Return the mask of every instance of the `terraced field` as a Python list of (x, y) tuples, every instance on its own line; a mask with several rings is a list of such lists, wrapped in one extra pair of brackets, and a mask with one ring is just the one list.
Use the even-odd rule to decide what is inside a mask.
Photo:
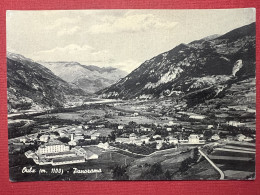
[(234, 142), (226, 143), (219, 147), (214, 149), (214, 150), (209, 156), (210, 159), (223, 171), (225, 175), (225, 179), (244, 179), (248, 178), (252, 179), (256, 176), (254, 176), (255, 170), (255, 144), (251, 143), (242, 142), (238, 142), (232, 141)]

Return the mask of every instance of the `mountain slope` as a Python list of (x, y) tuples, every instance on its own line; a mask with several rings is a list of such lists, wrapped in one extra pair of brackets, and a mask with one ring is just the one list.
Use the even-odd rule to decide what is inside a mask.
[[(203, 89), (210, 88), (208, 98), (216, 95), (232, 82), (236, 82), (235, 78), (239, 79), (249, 77), (255, 77), (255, 23), (241, 27), (231, 31), (221, 36), (215, 36), (203, 39), (186, 44), (181, 44), (169, 51), (158, 55), (146, 61), (128, 75), (110, 87), (96, 93), (105, 98), (120, 98), (124, 99), (139, 98), (156, 98), (168, 96), (174, 96), (185, 95)], [(202, 90), (200, 97), (205, 91)]]
[(49, 69), (56, 75), (60, 77), (64, 80), (82, 89), (87, 92), (92, 93), (105, 88), (113, 84), (120, 79), (127, 75), (127, 73), (118, 69), (110, 67), (103, 67), (101, 68), (96, 66), (90, 65), (89, 66), (83, 65), (77, 62), (38, 62), (43, 65)]
[(8, 111), (13, 112), (21, 110), (41, 110), (45, 108), (58, 107), (63, 105), (66, 101), (65, 95), (83, 95), (86, 93), (80, 89), (75, 88), (60, 78), (53, 74), (50, 70), (43, 66), (21, 55), (8, 52), (7, 57), (7, 77), (8, 99)]

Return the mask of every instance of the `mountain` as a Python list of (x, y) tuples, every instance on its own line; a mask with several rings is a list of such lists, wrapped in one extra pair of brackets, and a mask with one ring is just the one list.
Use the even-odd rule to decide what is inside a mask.
[(82, 90), (74, 87), (52, 73), (49, 69), (21, 55), (8, 52), (7, 55), (7, 78), (8, 100), (8, 112), (13, 112), (21, 110), (39, 110), (57, 107), (64, 105), (66, 102), (66, 95), (85, 95), (85, 92)]
[(109, 67), (103, 67), (101, 68), (97, 66), (91, 65), (83, 65), (77, 62), (38, 62), (43, 65), (49, 69), (56, 75), (60, 77), (64, 80), (80, 88), (89, 93), (93, 93), (97, 91), (105, 88), (113, 84), (120, 79), (127, 75), (127, 73), (121, 70), (115, 68)]
[(209, 98), (220, 96), (225, 89), (236, 82), (250, 77), (255, 78), (255, 22), (248, 25), (235, 29), (223, 35), (216, 35), (212, 36), (186, 44), (180, 44), (171, 50), (158, 55), (144, 62), (136, 69), (124, 78), (120, 80), (115, 84), (96, 93), (104, 98), (113, 98), (130, 99), (137, 98), (141, 99), (160, 98), (170, 96), (183, 97), (192, 102), (192, 99), (199, 102), (202, 99), (211, 99)]

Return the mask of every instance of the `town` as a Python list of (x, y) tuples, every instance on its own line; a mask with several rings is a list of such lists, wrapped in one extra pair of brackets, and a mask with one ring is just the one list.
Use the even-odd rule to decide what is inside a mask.
[[(137, 169), (141, 173), (148, 169), (144, 166), (152, 166), (157, 163), (148, 163), (151, 156), (160, 156), (160, 160), (163, 167), (174, 166), (167, 169), (168, 171), (179, 167), (177, 172), (183, 169), (187, 172), (201, 163), (205, 163), (205, 160), (201, 162), (202, 157), (199, 152), (194, 158), (194, 151), (198, 150), (211, 157), (213, 161), (223, 167), (228, 167), (226, 171), (226, 178), (236, 178), (236, 175), (251, 178), (255, 170), (231, 170), (230, 162), (234, 160), (243, 163), (254, 163), (255, 157), (255, 135), (254, 118), (255, 112), (252, 108), (236, 107), (222, 107), (214, 111), (207, 106), (203, 109), (203, 104), (199, 109), (187, 107), (185, 101), (179, 102), (169, 99), (159, 101), (149, 100), (102, 102), (87, 103), (80, 106), (63, 109), (59, 111), (36, 114), (27, 118), (19, 116), (12, 116), (9, 120), (9, 136), (12, 135), (9, 140), (10, 166), (18, 158), (25, 157), (28, 164), (38, 166), (64, 166), (68, 165), (83, 166), (87, 163), (94, 162), (95, 166), (91, 167), (98, 169), (98, 162), (115, 162), (115, 158), (119, 158), (115, 165), (121, 167), (127, 176), (122, 179), (146, 179), (139, 175), (132, 175)], [(115, 167), (107, 163), (109, 167), (102, 165), (102, 170), (107, 170), (112, 174), (104, 179), (115, 179)], [(172, 159), (170, 164), (162, 161), (167, 155), (177, 159), (181, 157), (181, 162), (175, 163)], [(247, 117), (232, 117), (235, 109), (240, 109), (240, 113), (244, 112)], [(16, 135), (17, 129), (22, 129), (26, 126), (26, 134), (22, 136)], [(211, 175), (206, 175), (207, 179), (219, 179), (213, 168)], [(178, 175), (170, 171), (170, 179), (178, 179)], [(190, 158), (196, 159), (196, 163), (192, 161), (188, 162)], [(22, 162), (19, 170), (25, 165)], [(17, 166), (13, 169), (18, 171)], [(142, 163), (138, 162), (143, 159)]]

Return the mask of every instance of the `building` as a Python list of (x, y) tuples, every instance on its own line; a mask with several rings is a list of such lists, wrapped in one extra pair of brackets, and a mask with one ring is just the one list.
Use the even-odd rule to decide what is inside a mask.
[(242, 123), (238, 121), (228, 121), (227, 124), (231, 126), (238, 127), (246, 126), (245, 125), (245, 123)]
[(151, 138), (147, 137), (147, 135), (142, 135), (140, 138), (142, 142), (149, 143), (149, 139)]
[(63, 152), (68, 151), (70, 150), (69, 145), (63, 143), (57, 140), (54, 140), (50, 142), (44, 144), (39, 147), (37, 152), (38, 154), (55, 153)]
[(220, 138), (218, 134), (214, 134), (211, 138), (212, 141), (216, 141), (220, 140)]
[(32, 158), (32, 155), (35, 154), (33, 151), (29, 150), (25, 152), (25, 156), (28, 158)]
[(172, 131), (172, 128), (171, 127), (167, 127), (166, 129), (168, 132)]
[(140, 114), (136, 112), (132, 114), (131, 115), (131, 116), (135, 117), (139, 115)]
[(250, 137), (246, 137), (245, 139), (244, 137), (244, 141), (249, 142), (254, 140), (254, 139)]
[(91, 135), (91, 140), (95, 140), (100, 137), (101, 134), (96, 132)]
[(119, 137), (118, 136), (115, 140), (115, 142), (122, 143), (129, 143), (130, 142), (129, 138)]
[(48, 153), (43, 156), (46, 158), (50, 158), (51, 159), (65, 157), (71, 157), (76, 156), (75, 152), (71, 151), (65, 151), (67, 152), (52, 153)]
[(236, 137), (237, 140), (240, 141), (244, 141), (246, 138), (246, 136), (242, 134), (238, 134)]
[(137, 137), (135, 133), (131, 133), (129, 136), (130, 141), (131, 140), (135, 140)]
[(49, 135), (41, 135), (43, 136), (39, 136), (41, 137), (39, 138), (41, 142), (48, 142), (49, 138)]
[(149, 131), (147, 132), (151, 131), (151, 128), (147, 127), (146, 127), (141, 126), (140, 129), (142, 131), (147, 131), (145, 132)]
[(27, 142), (27, 138), (23, 137), (24, 138), (20, 138), (20, 142), (25, 143)]
[(118, 128), (120, 130), (124, 129), (124, 126), (123, 125), (119, 125)]
[(156, 139), (160, 139), (161, 137), (161, 135), (154, 135), (153, 138)]
[(177, 138), (169, 137), (168, 143), (169, 141), (170, 144), (174, 144), (174, 145), (178, 144), (178, 139)]
[(86, 159), (98, 159), (98, 155), (91, 151), (86, 148), (81, 148), (83, 147), (76, 146), (76, 147), (72, 149), (78, 156), (82, 156)]
[(108, 143), (107, 142), (105, 143), (100, 143), (97, 145), (98, 147), (106, 150), (106, 149), (110, 149), (108, 148), (110, 147)]
[(85, 158), (82, 156), (77, 156), (73, 157), (69, 157), (59, 158), (53, 159), (51, 163), (53, 166), (58, 165), (70, 164), (81, 163), (85, 162)]
[(199, 136), (196, 134), (191, 134), (188, 139), (188, 142), (192, 144), (196, 144), (200, 143)]

